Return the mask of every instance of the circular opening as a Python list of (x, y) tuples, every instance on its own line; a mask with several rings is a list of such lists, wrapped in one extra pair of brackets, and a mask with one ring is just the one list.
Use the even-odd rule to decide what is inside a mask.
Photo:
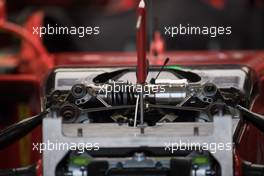
[(78, 99), (84, 97), (86, 93), (86, 87), (85, 86), (81, 84), (76, 84), (78, 85), (74, 85), (72, 88), (72, 95), (76, 98)]
[(215, 85), (211, 83), (206, 83), (208, 84), (205, 84), (203, 88), (203, 93), (204, 91), (205, 96), (213, 96), (217, 93), (217, 89)]
[(81, 87), (77, 86), (76, 88), (75, 86), (74, 92), (77, 94), (81, 94), (83, 90)]

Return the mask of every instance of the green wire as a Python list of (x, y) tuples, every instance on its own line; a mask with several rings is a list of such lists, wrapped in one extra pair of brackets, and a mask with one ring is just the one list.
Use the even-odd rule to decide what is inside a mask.
[(175, 65), (171, 65), (169, 66), (165, 66), (165, 69), (180, 70), (186, 70), (184, 71), (188, 70), (192, 70), (181, 66)]

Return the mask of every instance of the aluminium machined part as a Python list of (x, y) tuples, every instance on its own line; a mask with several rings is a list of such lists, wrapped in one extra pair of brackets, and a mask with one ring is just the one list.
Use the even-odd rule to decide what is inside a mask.
[[(62, 119), (59, 117), (53, 116), (51, 112), (43, 121), (43, 143), (54, 143), (59, 142), (64, 144), (77, 143), (98, 143), (100, 148), (136, 148), (144, 146), (154, 147), (165, 147), (165, 144), (170, 143), (190, 142), (197, 143), (232, 143), (233, 129), (234, 131), (232, 117), (228, 115), (214, 117), (214, 121), (209, 123), (182, 123), (158, 124), (154, 127), (146, 127), (144, 135), (141, 135), (138, 129), (132, 128), (125, 126), (120, 126), (116, 124), (62, 124)], [(43, 150), (44, 176), (53, 176), (55, 172), (55, 169), (60, 160), (67, 154), (68, 150)], [(227, 176), (232, 176), (233, 172), (233, 164), (232, 145), (230, 150), (210, 151), (213, 156), (219, 163), (221, 167), (221, 174)], [(78, 137), (78, 131), (82, 130), (82, 137)], [(198, 129), (199, 133), (194, 133), (194, 129)], [(98, 152), (100, 152), (99, 148)]]

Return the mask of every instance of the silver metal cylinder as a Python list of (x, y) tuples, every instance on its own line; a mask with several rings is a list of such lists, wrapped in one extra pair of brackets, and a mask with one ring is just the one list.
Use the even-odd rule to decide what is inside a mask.
[(135, 85), (123, 83), (124, 84), (105, 84), (100, 86), (102, 91), (98, 90), (97, 91), (99, 96), (111, 105), (112, 104), (134, 104), (136, 100), (136, 96), (139, 95), (144, 94), (144, 101), (149, 101), (150, 103), (157, 104), (176, 104), (183, 101), (187, 96), (188, 92), (187, 89), (188, 83), (186, 79), (182, 79), (180, 80), (158, 80), (157, 79), (156, 84), (147, 84), (142, 87), (142, 85)]
[[(178, 103), (184, 100), (187, 96), (187, 87), (188, 83), (186, 79), (174, 80), (165, 79), (161, 80), (156, 80), (156, 84), (152, 86), (157, 86), (159, 87), (158, 91), (152, 91), (152, 92), (149, 96), (149, 100), (151, 103), (160, 104), (173, 104)], [(154, 90), (153, 87), (152, 90)]]

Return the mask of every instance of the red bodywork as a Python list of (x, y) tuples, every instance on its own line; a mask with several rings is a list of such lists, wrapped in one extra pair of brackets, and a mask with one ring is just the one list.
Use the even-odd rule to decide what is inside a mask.
[[(23, 41), (21, 51), (17, 54), (0, 60), (0, 66), (13, 67), (17, 67), (18, 74), (0, 74), (0, 105), (5, 107), (12, 112), (8, 118), (8, 123), (0, 124), (2, 128), (22, 119), (40, 112), (40, 102), (42, 82), (50, 69), (59, 66), (81, 65), (82, 66), (87, 65), (96, 67), (101, 66), (136, 66), (137, 62), (137, 57), (136, 53), (119, 53), (115, 52), (85, 53), (63, 53), (49, 54), (42, 45), (41, 40), (31, 34), (32, 26), (41, 25), (43, 16), (41, 12), (34, 13), (23, 27), (5, 21), (4, 4), (0, 0), (0, 29), (17, 36)], [(256, 72), (257, 78), (255, 86), (258, 88), (258, 93), (252, 102), (251, 109), (260, 114), (264, 114), (264, 51), (240, 51), (218, 52), (209, 52), (205, 51), (197, 52), (165, 52), (161, 55), (171, 58), (169, 65), (218, 65), (231, 64), (246, 65)], [(241, 159), (255, 163), (264, 164), (264, 134), (250, 124), (243, 123), (240, 131), (239, 142), (235, 147), (234, 156), (235, 167), (237, 176), (241, 175)], [(41, 154), (33, 150), (32, 142), (41, 141), (41, 127), (39, 127), (30, 134), (16, 143), (7, 148), (6, 150), (0, 151), (1, 160), (0, 161), (0, 168), (11, 168), (38, 162), (39, 166), (39, 175), (41, 175)], [(164, 62), (164, 58), (149, 55), (149, 65), (160, 65)]]

